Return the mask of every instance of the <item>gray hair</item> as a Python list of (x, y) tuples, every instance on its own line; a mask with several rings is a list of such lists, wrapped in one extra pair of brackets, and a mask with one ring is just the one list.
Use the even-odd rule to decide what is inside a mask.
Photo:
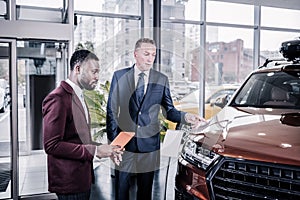
[(154, 40), (149, 38), (141, 38), (136, 42), (135, 46), (135, 50), (136, 50), (141, 47), (142, 43), (148, 43), (154, 45), (156, 48), (156, 44)]

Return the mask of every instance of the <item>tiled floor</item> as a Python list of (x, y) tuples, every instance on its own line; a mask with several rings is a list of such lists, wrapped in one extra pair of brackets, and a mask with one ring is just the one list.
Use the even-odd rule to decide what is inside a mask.
[[(46, 157), (43, 151), (33, 151), (30, 155), (24, 156), (20, 156), (19, 159), (19, 190), (21, 195), (28, 195), (46, 193), (48, 192), (47, 187), (48, 187), (47, 182), (48, 182), (47, 177), (46, 161)], [(10, 192), (11, 182), (10, 182), (7, 188), (6, 192), (4, 192), (0, 193), (0, 199), (2, 198), (6, 198), (10, 197)], [(10, 158), (9, 157), (3, 158), (3, 156), (0, 160), (0, 162), (10, 162)]]
[[(176, 171), (177, 159), (165, 157), (161, 157), (161, 168), (155, 175), (154, 183), (153, 188), (153, 200), (174, 200), (174, 183)], [(100, 165), (95, 169), (96, 183), (93, 185), (92, 190), (91, 200), (109, 200), (114, 199), (114, 192), (113, 187), (114, 179), (111, 175), (111, 170), (109, 166), (109, 162), (110, 161), (106, 160), (101, 162), (102, 163), (97, 162), (95, 163)], [(130, 192), (131, 200), (135, 200), (134, 194), (136, 189), (137, 188), (133, 187)], [(134, 178), (132, 179), (133, 183), (134, 183)]]
[[(21, 195), (29, 195), (36, 194), (47, 193), (47, 177), (46, 156), (42, 150), (33, 152), (30, 156), (20, 156), (19, 163), (20, 176), (19, 177), (19, 189)], [(176, 171), (176, 166), (177, 164), (176, 159), (167, 157), (161, 157), (161, 168), (159, 172), (155, 174), (155, 177), (153, 189), (153, 200), (164, 200), (162, 199), (170, 200), (174, 200), (174, 179)], [(114, 196), (113, 185), (114, 178), (112, 178), (111, 173), (110, 163), (109, 159), (101, 159), (101, 161), (95, 159), (95, 169), (96, 183), (93, 185), (92, 190), (91, 200), (112, 200)], [(8, 198), (10, 195), (10, 183), (6, 192), (0, 193), (0, 199), (4, 198)], [(4, 162), (10, 161), (7, 159), (1, 157), (0, 162)], [(132, 188), (131, 193), (134, 194), (135, 188)], [(136, 198), (132, 197), (131, 199), (133, 200)]]
[(44, 193), (48, 191), (48, 186), (47, 182), (48, 182), (47, 176), (46, 157), (43, 151), (36, 151), (32, 154), (26, 158), (23, 155), (22, 161), (22, 165), (20, 159), (20, 166), (19, 164), (20, 172), (20, 184), (20, 190), (22, 195), (28, 195), (35, 194)]

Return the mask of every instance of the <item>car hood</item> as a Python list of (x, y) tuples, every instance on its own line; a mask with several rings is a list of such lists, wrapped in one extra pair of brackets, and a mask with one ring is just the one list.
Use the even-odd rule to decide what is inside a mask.
[(209, 124), (199, 133), (205, 136), (201, 143), (209, 148), (211, 148), (216, 152), (224, 156), (242, 159), (254, 160), (286, 164), (296, 165), (300, 166), (300, 110), (290, 110), (276, 109), (278, 110), (255, 108), (243, 108), (225, 107), (223, 110), (210, 120)]

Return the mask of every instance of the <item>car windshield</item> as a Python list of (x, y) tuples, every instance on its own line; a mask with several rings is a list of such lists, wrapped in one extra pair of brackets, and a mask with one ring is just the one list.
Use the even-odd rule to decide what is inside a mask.
[(249, 106), (253, 107), (274, 108), (283, 108), (300, 109), (300, 73), (294, 71), (290, 72), (278, 71), (276, 72), (266, 72), (254, 73), (247, 81), (232, 101), (231, 104), (233, 106)]

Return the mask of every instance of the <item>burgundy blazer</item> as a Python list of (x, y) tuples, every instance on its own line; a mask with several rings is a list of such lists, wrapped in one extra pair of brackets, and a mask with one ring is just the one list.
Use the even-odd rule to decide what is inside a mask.
[(71, 86), (64, 81), (62, 81), (60, 86), (51, 92), (44, 100), (42, 105), (43, 121), (43, 133), (44, 149), (47, 154), (48, 168), (48, 187), (49, 191), (61, 194), (71, 193), (86, 192), (91, 188), (91, 184), (94, 178), (92, 163), (96, 146), (92, 143), (89, 124), (87, 124), (83, 107), (79, 99), (73, 90)]

